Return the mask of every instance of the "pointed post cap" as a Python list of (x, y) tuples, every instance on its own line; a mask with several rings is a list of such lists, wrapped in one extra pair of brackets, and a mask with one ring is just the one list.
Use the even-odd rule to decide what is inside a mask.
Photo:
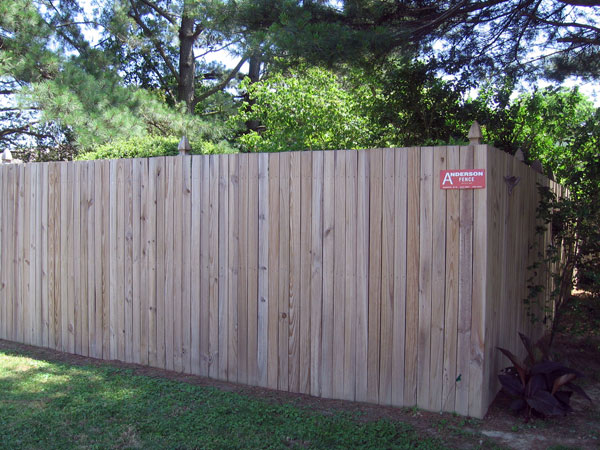
[(11, 163), (13, 160), (12, 154), (8, 148), (7, 148), (3, 151), (2, 156), (2, 163)]
[(481, 144), (481, 140), (482, 136), (481, 128), (478, 122), (474, 121), (470, 128), (468, 135), (468, 138), (470, 142), (470, 145), (476, 145)]
[(178, 150), (180, 155), (189, 155), (191, 150), (191, 146), (186, 136), (183, 136), (178, 145)]
[(524, 155), (523, 151), (519, 148), (515, 153), (514, 157), (519, 161), (524, 162)]

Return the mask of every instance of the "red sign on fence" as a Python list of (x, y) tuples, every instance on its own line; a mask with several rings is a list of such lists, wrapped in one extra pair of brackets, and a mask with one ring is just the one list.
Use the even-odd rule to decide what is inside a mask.
[(485, 169), (469, 169), (465, 170), (440, 170), (440, 189), (481, 189), (485, 188)]

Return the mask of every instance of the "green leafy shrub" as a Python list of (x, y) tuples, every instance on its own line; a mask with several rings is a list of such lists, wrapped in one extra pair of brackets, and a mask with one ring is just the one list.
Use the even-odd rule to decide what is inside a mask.
[(584, 376), (579, 372), (560, 363), (549, 360), (547, 353), (533, 347), (529, 338), (519, 332), (521, 340), (527, 351), (527, 357), (523, 363), (519, 362), (517, 357), (508, 350), (498, 347), (501, 352), (512, 361), (513, 366), (504, 369), (498, 377), (505, 392), (514, 398), (510, 408), (515, 411), (525, 410), (527, 419), (534, 414), (542, 417), (564, 415), (573, 410), (569, 404), (571, 395), (575, 392), (592, 402), (582, 388), (572, 383), (573, 379)]
[(257, 152), (271, 152), (301, 150), (351, 149), (366, 148), (371, 144), (369, 123), (354, 96), (344, 88), (341, 81), (334, 73), (318, 68), (310, 68), (304, 70), (276, 73), (263, 81), (251, 84), (247, 78), (239, 87), (243, 90), (247, 90), (251, 103), (246, 102), (240, 110), (239, 114), (232, 119), (232, 123), (243, 123), (254, 120), (261, 124), (261, 129), (242, 135), (238, 141), (243, 150)]
[[(178, 154), (178, 146), (180, 138), (174, 137), (152, 136), (145, 136), (147, 137), (133, 138), (125, 140), (120, 140), (102, 145), (89, 152), (78, 155), (77, 160), (117, 159), (126, 158), (140, 158), (162, 156), (172, 156)], [(203, 141), (191, 141), (192, 154), (206, 154), (233, 153), (236, 151), (225, 141), (217, 143)]]

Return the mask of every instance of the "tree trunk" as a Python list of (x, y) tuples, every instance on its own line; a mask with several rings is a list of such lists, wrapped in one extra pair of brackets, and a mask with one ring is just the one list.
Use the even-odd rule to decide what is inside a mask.
[[(248, 76), (252, 84), (259, 81), (260, 77), (261, 61), (260, 54), (256, 53), (251, 56), (249, 63), (249, 69)], [(247, 132), (258, 131), (261, 123), (257, 120), (250, 120), (245, 123)], [(246, 92), (245, 96), (245, 100), (251, 108), (255, 102), (250, 98)]]
[(178, 100), (185, 102), (188, 114), (193, 112), (193, 106), (195, 78), (195, 61), (193, 49), (196, 38), (194, 31), (195, 20), (187, 15), (186, 7), (184, 5), (184, 11), (179, 32), (180, 46), (178, 96)]

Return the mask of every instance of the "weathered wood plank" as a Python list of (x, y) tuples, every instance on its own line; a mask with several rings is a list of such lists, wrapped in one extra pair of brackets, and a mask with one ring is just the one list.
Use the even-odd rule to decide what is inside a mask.
[[(472, 260), (473, 244), (473, 192), (469, 190), (461, 190), (459, 195), (460, 199), (459, 246), (459, 272), (458, 289), (459, 293), (458, 316), (457, 365), (455, 411), (460, 414), (467, 415), (469, 400), (469, 364), (470, 346), (472, 279), (473, 264)], [(473, 168), (473, 147), (460, 147), (460, 169), (466, 169)]]
[[(210, 339), (210, 289), (212, 281), (210, 269), (210, 249), (212, 245), (209, 226), (210, 202), (210, 194), (209, 190), (211, 185), (210, 170), (210, 157), (195, 157), (194, 160), (200, 163), (198, 176), (200, 176), (200, 196), (199, 200), (200, 206), (200, 290), (200, 331), (199, 335), (200, 343), (199, 349), (200, 353), (200, 374), (204, 376), (209, 376), (209, 371), (210, 349), (209, 345)], [(196, 175), (196, 169), (194, 169), (194, 175)], [(218, 187), (216, 190), (218, 195)]]
[(50, 324), (50, 312), (49, 308), (50, 298), (49, 277), (50, 267), (49, 238), (50, 240), (49, 219), (49, 212), (51, 207), (50, 198), (49, 173), (49, 163), (42, 163), (41, 174), (42, 172), (41, 193), (41, 234), (41, 291), (40, 298), (42, 310), (42, 340), (41, 345), (44, 347), (50, 347), (50, 341), (49, 328)]
[(356, 334), (356, 376), (355, 397), (357, 401), (367, 401), (367, 388), (368, 338), (369, 273), (369, 238), (370, 232), (369, 228), (370, 206), (369, 202), (370, 198), (369, 192), (370, 186), (370, 162), (368, 152), (358, 151), (357, 191), (357, 311)]
[(290, 287), (290, 274), (289, 270), (290, 262), (290, 153), (281, 153), (279, 160), (280, 165), (279, 180), (279, 223), (280, 229), (279, 252), (279, 292), (278, 297), (279, 307), (278, 362), (279, 360), (278, 381), (278, 389), (287, 391), (289, 386), (289, 332), (290, 328), (289, 313)]
[(158, 357), (158, 346), (157, 335), (158, 331), (157, 312), (158, 304), (159, 280), (160, 274), (158, 266), (158, 246), (159, 242), (158, 235), (158, 223), (161, 217), (158, 211), (158, 203), (157, 192), (159, 188), (160, 174), (159, 158), (150, 158), (148, 161), (148, 195), (147, 199), (148, 223), (147, 247), (148, 273), (149, 278), (148, 283), (148, 364), (155, 367), (159, 366)]
[(191, 252), (193, 248), (196, 252), (198, 247), (191, 247), (192, 195), (192, 167), (191, 156), (180, 156), (182, 167), (181, 189), (182, 203), (181, 256), (182, 260), (180, 268), (181, 274), (181, 348), (180, 353), (182, 362), (181, 365), (181, 370), (186, 373), (192, 373), (191, 366), (191, 303), (192, 299), (191, 286)]
[(432, 214), (433, 222), (432, 228), (433, 234), (432, 264), (431, 329), (430, 339), (431, 343), (429, 408), (435, 411), (441, 411), (443, 404), (442, 393), (443, 381), (444, 331), (445, 309), (446, 249), (446, 191), (441, 190), (438, 185), (440, 171), (447, 168), (447, 148), (437, 146), (434, 150), (433, 163), (432, 185), (433, 193), (433, 210)]
[(237, 296), (238, 292), (239, 265), (239, 223), (240, 217), (238, 209), (239, 205), (239, 155), (229, 155), (229, 170), (228, 191), (229, 201), (228, 206), (229, 210), (228, 215), (229, 219), (228, 230), (228, 273), (227, 295), (228, 307), (228, 327), (226, 333), (228, 334), (227, 367), (227, 379), (233, 382), (237, 382), (238, 352), (238, 300)]
[[(276, 309), (275, 301), (276, 295), (271, 296), (269, 276), (270, 263), (269, 256), (271, 247), (270, 214), (270, 193), (269, 154), (262, 154), (257, 157), (258, 197), (258, 229), (257, 241), (258, 245), (257, 288), (257, 368), (258, 386), (269, 386), (269, 356), (276, 342), (276, 330), (270, 319), (271, 310)], [(271, 328), (275, 329), (275, 336), (271, 337), (269, 333)]]
[(218, 379), (228, 380), (227, 366), (228, 360), (228, 325), (229, 321), (228, 314), (228, 299), (229, 259), (229, 250), (228, 250), (230, 234), (229, 229), (230, 225), (229, 214), (229, 165), (230, 159), (225, 155), (219, 157), (220, 161), (219, 170), (219, 190), (218, 213), (219, 220), (218, 235), (218, 258), (219, 270), (218, 293), (218, 340), (219, 344), (218, 351)]
[[(444, 342), (444, 362), (442, 388), (442, 410), (447, 411), (454, 411), (456, 382), (457, 352), (458, 302), (459, 246), (459, 227), (460, 199), (458, 190), (449, 190), (446, 195), (446, 238), (445, 301)], [(459, 146), (447, 147), (447, 166), (448, 170), (460, 168)]]
[(299, 392), (306, 394), (310, 394), (311, 366), (311, 359), (310, 355), (311, 347), (311, 314), (310, 310), (311, 304), (311, 265), (312, 261), (311, 252), (311, 224), (312, 218), (311, 214), (312, 196), (312, 152), (301, 152), (300, 206), (300, 268), (299, 301), (300, 312), (299, 321)]
[(219, 377), (219, 302), (220, 298), (219, 291), (220, 286), (219, 233), (220, 230), (219, 225), (221, 215), (219, 205), (219, 197), (221, 192), (220, 181), (220, 165), (221, 157), (216, 155), (209, 155), (209, 197), (208, 224), (209, 236), (208, 240), (209, 248), (208, 252), (209, 256), (209, 336), (208, 369), (210, 377), (215, 378)]
[(127, 295), (126, 286), (126, 234), (127, 221), (126, 196), (126, 171), (125, 160), (118, 160), (117, 163), (117, 217), (116, 242), (117, 240), (116, 269), (116, 296), (115, 300), (117, 321), (115, 326), (116, 330), (117, 352), (116, 359), (122, 361), (126, 361), (125, 348), (125, 325), (126, 319), (125, 315)]
[(395, 173), (394, 149), (385, 149), (383, 156), (382, 236), (381, 253), (382, 262), (381, 275), (381, 314), (380, 349), (379, 404), (390, 405), (392, 401), (392, 371), (394, 300), (394, 246), (395, 228), (394, 224), (395, 210)]
[(69, 308), (69, 313), (70, 337), (69, 346), (73, 353), (81, 354), (81, 331), (80, 308), (81, 310), (79, 284), (81, 280), (81, 232), (79, 224), (80, 220), (80, 193), (81, 189), (80, 176), (80, 170), (81, 164), (75, 161), (71, 166), (73, 172), (72, 185), (72, 222), (70, 235), (72, 242), (69, 253), (73, 260), (69, 268), (69, 295), (70, 299)]
[(237, 215), (239, 216), (238, 230), (238, 261), (237, 296), (237, 317), (238, 321), (237, 330), (237, 382), (245, 384), (248, 384), (248, 365), (249, 327), (248, 304), (249, 299), (248, 292), (248, 236), (249, 214), (248, 203), (249, 199), (248, 192), (248, 154), (240, 154), (238, 158), (239, 169), (238, 180), (239, 178)]
[[(486, 292), (488, 257), (488, 243), (487, 236), (488, 228), (488, 194), (492, 195), (496, 188), (502, 181), (498, 179), (495, 186), (492, 186), (488, 189), (478, 189), (473, 192), (473, 281), (472, 292), (470, 349), (469, 370), (469, 415), (476, 417), (481, 417), (485, 414), (488, 405), (487, 391), (484, 387), (484, 379), (485, 323), (487, 297)], [(479, 145), (474, 147), (474, 169), (487, 168), (487, 145)], [(491, 180), (493, 180), (498, 167), (490, 167)], [(494, 209), (495, 201), (489, 207)], [(493, 262), (497, 264), (497, 254)], [(494, 324), (489, 324), (491, 328)]]
[(31, 164), (32, 171), (31, 180), (32, 185), (31, 190), (30, 234), (30, 294), (32, 311), (31, 328), (31, 341), (33, 345), (41, 346), (41, 310), (40, 295), (41, 269), (40, 265), (41, 261), (41, 205), (40, 201), (41, 195), (39, 188), (41, 183), (41, 164)]
[(0, 339), (6, 339), (6, 328), (5, 307), (7, 300), (6, 294), (8, 281), (6, 278), (6, 272), (8, 269), (9, 264), (7, 262), (8, 253), (7, 248), (7, 239), (8, 231), (5, 224), (6, 219), (8, 216), (8, 209), (6, 203), (7, 199), (6, 178), (7, 171), (2, 167), (0, 165), (0, 268), (5, 268), (0, 271)]
[(407, 150), (408, 154), (408, 172), (409, 176), (407, 186), (408, 199), (407, 216), (407, 276), (406, 299), (405, 369), (404, 382), (404, 406), (417, 405), (417, 390), (418, 372), (417, 368), (418, 354), (417, 349), (419, 314), (419, 303), (420, 231), (420, 178), (414, 174), (420, 174), (421, 148), (414, 147)]
[(68, 312), (68, 265), (69, 257), (68, 250), (71, 237), (68, 231), (68, 213), (69, 195), (68, 164), (60, 165), (60, 184), (61, 182), (60, 202), (60, 293), (57, 298), (60, 303), (61, 329), (60, 351), (68, 352), (69, 331)]
[(323, 227), (322, 231), (323, 265), (323, 280), (322, 329), (321, 393), (324, 398), (331, 398), (333, 394), (333, 355), (334, 333), (334, 246), (335, 192), (335, 152), (329, 151), (324, 153), (323, 196)]
[[(181, 216), (176, 217), (177, 211), (177, 201), (176, 186), (180, 180), (175, 180), (175, 172), (176, 158), (167, 157), (165, 160), (165, 184), (164, 231), (164, 275), (165, 279), (164, 284), (164, 311), (165, 367), (168, 370), (175, 370), (175, 347), (174, 332), (179, 330), (174, 324), (176, 317), (180, 317), (180, 295), (177, 299), (176, 291), (179, 291), (179, 280), (175, 281), (175, 235), (177, 234), (176, 225)], [(179, 258), (182, 253), (178, 253)]]
[(346, 228), (345, 257), (345, 317), (344, 340), (343, 398), (347, 400), (354, 400), (356, 379), (356, 354), (357, 288), (357, 191), (358, 152), (351, 151), (346, 154), (345, 186), (345, 224)]
[(143, 258), (142, 251), (143, 247), (142, 228), (142, 197), (143, 175), (142, 159), (137, 159), (132, 161), (132, 206), (132, 299), (132, 307), (131, 330), (132, 334), (131, 353), (132, 361), (140, 365), (142, 356), (141, 339), (142, 313), (142, 276)]
[(155, 279), (150, 260), (150, 248), (153, 244), (153, 240), (151, 226), (150, 214), (154, 214), (154, 205), (150, 197), (149, 176), (149, 159), (139, 159), (140, 195), (140, 232), (139, 236), (140, 244), (140, 277), (139, 281), (140, 285), (140, 314), (140, 323), (139, 327), (140, 339), (140, 363), (144, 365), (149, 365), (149, 353), (150, 331), (149, 327), (150, 319), (150, 296), (153, 295)]
[(133, 266), (134, 262), (133, 237), (133, 218), (135, 213), (133, 209), (133, 160), (129, 159), (123, 161), (124, 163), (123, 171), (124, 181), (124, 247), (124, 319), (123, 335), (124, 341), (124, 357), (126, 362), (133, 362)]
[(201, 367), (202, 362), (201, 337), (208, 326), (208, 322), (203, 314), (208, 311), (202, 311), (203, 283), (207, 286), (207, 267), (203, 265), (207, 259), (206, 251), (202, 226), (202, 211), (205, 205), (202, 204), (202, 182), (204, 161), (208, 159), (200, 156), (191, 156), (191, 225), (189, 242), (191, 247), (190, 260), (190, 296), (190, 351), (191, 355), (190, 362), (190, 373), (207, 376), (206, 369), (202, 374)]
[(167, 166), (165, 157), (159, 157), (156, 162), (156, 166), (154, 174), (156, 209), (156, 268), (155, 272), (156, 278), (156, 294), (155, 298), (156, 304), (156, 366), (162, 368), (166, 368), (166, 351), (165, 310), (168, 306), (166, 296), (166, 262), (167, 244), (168, 240), (167, 235), (169, 232), (165, 221), (167, 196)]
[(421, 170), (420, 209), (419, 280), (419, 314), (417, 348), (418, 353), (417, 364), (418, 370), (417, 377), (417, 405), (422, 408), (430, 409), (429, 400), (430, 382), (429, 378), (430, 372), (431, 336), (430, 332), (431, 324), (432, 268), (433, 212), (433, 148), (424, 146), (421, 150)]
[(310, 365), (310, 393), (314, 396), (321, 396), (321, 370), (322, 340), (323, 271), (323, 164), (324, 152), (312, 152), (312, 180), (311, 223), (311, 268), (310, 311), (311, 321), (310, 328), (311, 332)]
[(110, 295), (111, 291), (110, 284), (110, 260), (112, 241), (110, 232), (112, 224), (112, 210), (110, 196), (112, 189), (111, 166), (109, 161), (103, 161), (99, 163), (101, 167), (100, 174), (102, 181), (99, 198), (102, 206), (101, 211), (101, 218), (98, 223), (98, 232), (100, 239), (96, 245), (100, 245), (101, 263), (98, 289), (100, 290), (101, 306), (102, 311), (100, 327), (102, 328), (102, 336), (101, 343), (103, 359), (111, 359), (110, 304)]
[(405, 351), (406, 327), (405, 319), (406, 315), (407, 258), (407, 241), (408, 185), (408, 151), (404, 149), (395, 149), (395, 194), (394, 251), (394, 292), (393, 325), (392, 368), (392, 406), (404, 406)]
[(343, 398), (344, 389), (343, 378), (338, 382), (338, 374), (342, 374), (344, 369), (345, 309), (346, 298), (345, 294), (346, 236), (346, 214), (345, 210), (346, 202), (346, 151), (334, 151), (335, 159), (334, 177), (335, 181), (334, 194), (334, 261), (333, 320), (333, 348), (332, 352), (333, 358), (332, 375), (334, 379), (332, 383), (332, 394), (334, 398)]
[[(247, 257), (247, 299), (248, 305), (247, 309), (248, 325), (247, 339), (248, 353), (247, 361), (248, 367), (248, 374), (247, 383), (251, 385), (257, 385), (259, 380), (258, 359), (258, 336), (260, 332), (258, 314), (259, 306), (258, 283), (259, 261), (259, 177), (258, 157), (248, 157), (248, 183), (247, 192), (248, 230), (246, 239), (248, 244)], [(264, 335), (266, 339), (266, 323), (265, 325)], [(269, 237), (267, 232), (264, 237)]]
[(89, 326), (88, 315), (89, 311), (88, 288), (88, 271), (93, 270), (93, 266), (90, 266), (88, 254), (89, 247), (88, 230), (88, 206), (89, 202), (88, 191), (88, 169), (89, 165), (87, 161), (78, 163), (80, 174), (80, 182), (81, 188), (79, 201), (80, 219), (79, 223), (80, 233), (80, 253), (81, 269), (79, 283), (79, 295), (80, 305), (78, 330), (80, 334), (81, 345), (80, 350), (81, 354), (85, 356), (89, 356)]
[(21, 282), (21, 295), (18, 299), (21, 309), (20, 321), (19, 325), (20, 331), (20, 342), (31, 344), (31, 338), (33, 308), (31, 292), (31, 275), (30, 271), (31, 265), (31, 245), (30, 247), (31, 236), (30, 232), (32, 219), (31, 218), (31, 198), (32, 168), (32, 164), (26, 164), (21, 167), (22, 179), (22, 188), (20, 192), (20, 206), (22, 221), (20, 251), (21, 260), (19, 267)]
[(369, 281), (368, 290), (369, 294), (368, 315), (367, 397), (368, 401), (376, 403), (379, 399), (379, 360), (380, 344), (381, 282), (382, 266), (381, 255), (382, 247), (383, 173), (383, 150), (378, 149), (370, 152), (370, 191), (369, 238)]
[(289, 322), (288, 337), (288, 389), (292, 392), (300, 392), (300, 386), (300, 305), (301, 259), (301, 166), (301, 152), (290, 152), (289, 217), (289, 310), (288, 318)]
[[(173, 364), (172, 369), (178, 372), (183, 370), (182, 346), (183, 324), (182, 310), (183, 253), (182, 247), (183, 219), (184, 221), (183, 212), (184, 207), (183, 202), (183, 156), (179, 156), (172, 158), (168, 158), (169, 163), (172, 168), (172, 181), (167, 185), (172, 186), (171, 195), (173, 199), (173, 208), (172, 221), (167, 229), (172, 231), (172, 253), (166, 252), (170, 259), (172, 254), (172, 265), (167, 270), (169, 278), (167, 284), (170, 288), (172, 303), (172, 312), (167, 315), (173, 318), (169, 325), (172, 324), (172, 330), (166, 323), (166, 328), (167, 338), (172, 340), (172, 356)], [(170, 348), (167, 345), (167, 354)]]

